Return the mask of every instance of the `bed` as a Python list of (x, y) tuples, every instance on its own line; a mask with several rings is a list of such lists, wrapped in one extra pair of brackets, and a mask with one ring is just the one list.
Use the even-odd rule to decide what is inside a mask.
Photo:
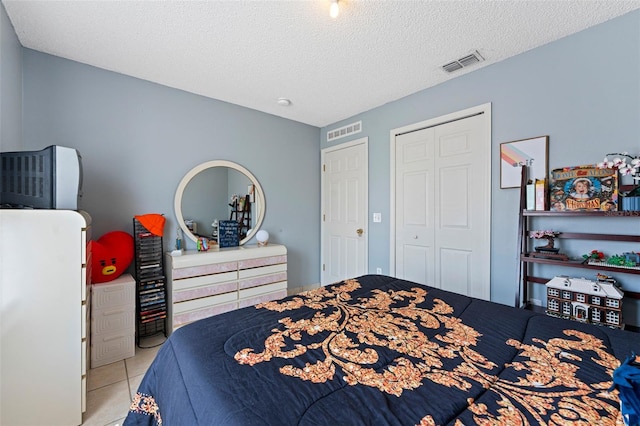
[(492, 424), (512, 425), (557, 424), (622, 424), (618, 391), (610, 391), (613, 370), (634, 352), (640, 353), (640, 334), (556, 318), (477, 299), (386, 276), (366, 275), (300, 294), (204, 319), (177, 329), (163, 345), (139, 386), (124, 425), (449, 425)]

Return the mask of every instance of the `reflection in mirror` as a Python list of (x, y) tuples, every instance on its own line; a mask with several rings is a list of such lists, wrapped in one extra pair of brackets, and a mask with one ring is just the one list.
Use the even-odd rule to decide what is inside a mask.
[[(240, 244), (244, 244), (258, 231), (264, 216), (264, 196), (262, 190), (255, 177), (240, 165), (231, 162), (220, 160), (215, 160), (197, 166), (185, 175), (176, 192), (175, 204), (176, 216), (183, 231), (191, 240), (196, 241), (199, 236), (215, 241), (217, 230), (214, 224), (221, 220), (234, 220), (243, 222), (240, 235)], [(252, 191), (251, 201), (242, 211), (234, 213), (233, 196), (237, 195), (236, 208), (240, 207), (240, 203)]]

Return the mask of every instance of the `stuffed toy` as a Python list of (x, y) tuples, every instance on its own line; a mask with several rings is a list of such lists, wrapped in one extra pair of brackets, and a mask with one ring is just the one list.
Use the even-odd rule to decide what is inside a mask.
[(121, 231), (113, 231), (105, 234), (97, 240), (89, 242), (89, 250), (91, 254), (91, 283), (103, 283), (111, 281), (117, 278), (126, 271), (133, 259), (134, 251), (134, 244), (133, 237), (128, 233)]

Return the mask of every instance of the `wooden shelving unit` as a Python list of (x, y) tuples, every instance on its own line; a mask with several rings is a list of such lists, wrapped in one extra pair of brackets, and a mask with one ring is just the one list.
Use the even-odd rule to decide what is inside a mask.
[[(619, 274), (640, 275), (640, 269), (625, 268), (612, 265), (595, 265), (576, 260), (562, 260), (531, 256), (528, 240), (528, 234), (531, 230), (531, 218), (539, 217), (570, 218), (586, 217), (593, 218), (626, 218), (631, 221), (635, 220), (639, 224), (633, 229), (640, 230), (640, 211), (609, 211), (605, 212), (597, 211), (540, 211), (526, 210), (526, 193), (527, 171), (525, 166), (523, 169), (521, 187), (518, 245), (520, 249), (520, 256), (519, 287), (516, 293), (515, 305), (519, 307), (528, 308), (528, 289), (529, 283), (538, 284), (544, 284), (553, 277), (542, 277), (531, 275), (532, 269), (529, 264), (545, 264), (577, 269), (588, 269)], [(562, 232), (556, 239), (565, 239), (599, 241), (611, 241), (635, 243), (640, 243), (640, 233), (632, 234), (590, 233)], [(640, 299), (640, 293), (624, 290), (625, 298)], [(621, 187), (622, 191), (632, 190), (633, 186)]]
[(244, 239), (251, 228), (251, 208), (250, 195), (242, 196), (242, 204), (239, 199), (233, 201), (233, 203), (229, 204), (231, 208), (230, 219), (238, 222), (239, 233), (239, 240)]

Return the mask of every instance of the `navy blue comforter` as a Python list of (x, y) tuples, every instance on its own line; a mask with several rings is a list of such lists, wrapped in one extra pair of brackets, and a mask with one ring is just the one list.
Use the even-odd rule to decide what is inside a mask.
[(551, 317), (480, 300), (389, 277), (373, 275), (360, 277), (297, 295), (201, 320), (176, 330), (165, 343), (143, 379), (124, 425), (449, 425), (492, 424), (519, 425), (536, 424), (615, 424), (620, 421), (618, 392), (610, 390), (613, 370), (632, 352), (640, 353), (640, 335)]

